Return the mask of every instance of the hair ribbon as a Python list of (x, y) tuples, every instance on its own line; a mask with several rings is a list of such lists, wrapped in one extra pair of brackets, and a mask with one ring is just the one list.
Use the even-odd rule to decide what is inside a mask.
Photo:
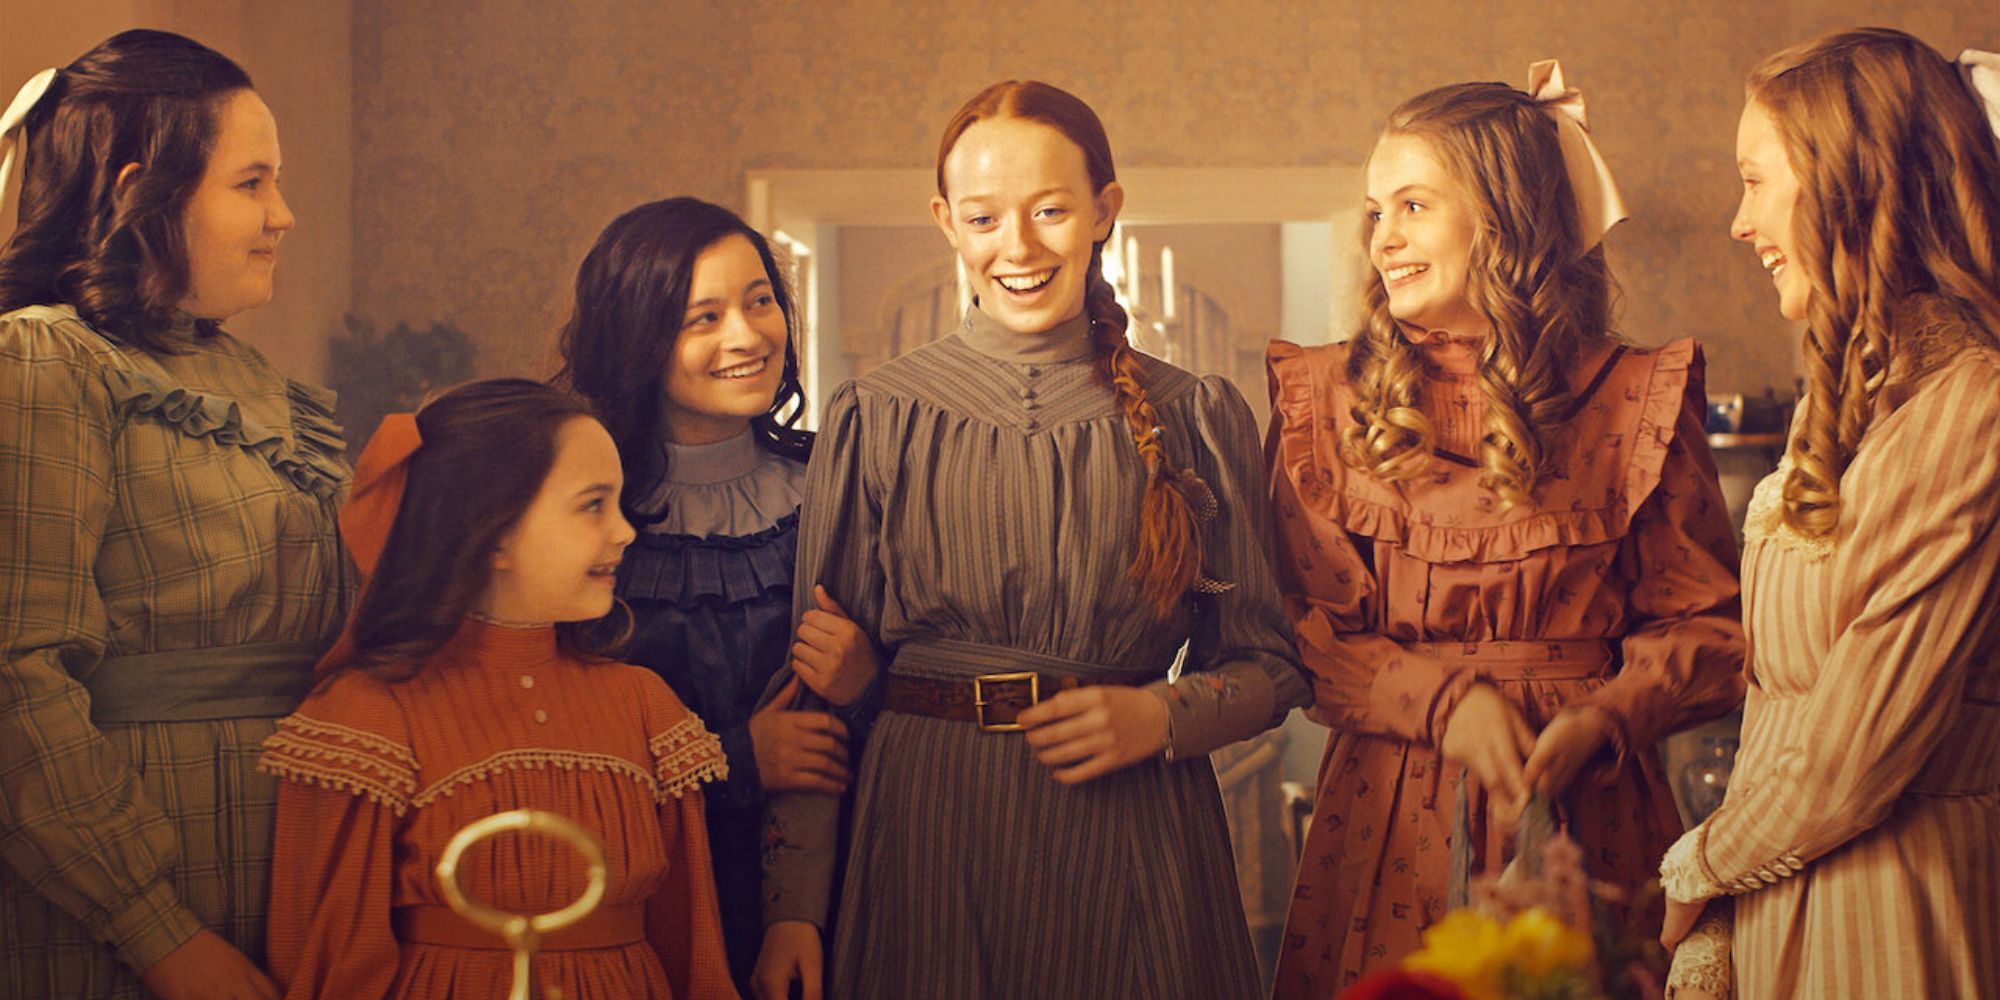
[(25, 121), (28, 115), (41, 100), (55, 80), (58, 70), (52, 66), (37, 73), (29, 78), (0, 116), (0, 200), (5, 198), (8, 183), (17, 159), (22, 163), (25, 175)]
[(1606, 163), (1589, 133), (1585, 102), (1580, 91), (1566, 86), (1558, 60), (1548, 59), (1532, 63), (1527, 91), (1556, 122), (1566, 170), (1576, 198), (1582, 248), (1587, 250), (1600, 243), (1604, 234), (1629, 214)]
[(1996, 136), (2000, 139), (2000, 54), (1967, 48), (1958, 57), (1957, 64), (1961, 74), (1976, 103), (1980, 105), (1986, 119)]

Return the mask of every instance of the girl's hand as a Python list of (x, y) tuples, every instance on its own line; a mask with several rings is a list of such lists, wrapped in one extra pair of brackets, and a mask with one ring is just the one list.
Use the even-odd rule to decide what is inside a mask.
[(1169, 715), (1164, 699), (1145, 689), (1112, 685), (1102, 685), (1063, 691), (1019, 713), (1017, 721), (1028, 728), (1025, 737), (1040, 763), (1055, 769), (1053, 777), (1064, 784), (1080, 784), (1158, 754), (1167, 744)]
[(204, 928), (145, 971), (141, 976), (142, 984), (164, 1000), (279, 1000), (281, 994), (276, 984), (241, 952), (220, 936)]
[(761, 787), (768, 792), (793, 790), (842, 795), (851, 781), (848, 769), (847, 727), (830, 713), (789, 710), (789, 706), (798, 693), (801, 678), (794, 676), (771, 702), (754, 713), (748, 724)]
[(1478, 682), (1470, 688), (1449, 717), (1440, 749), (1445, 757), (1468, 768), (1485, 789), (1498, 800), (1496, 812), (1506, 823), (1517, 817), (1528, 800), (1528, 787), (1523, 774), (1523, 762), (1535, 748), (1536, 738), (1519, 711), (1490, 685)]
[(1533, 792), (1552, 802), (1564, 793), (1599, 750), (1612, 742), (1611, 720), (1599, 710), (1561, 711), (1542, 731), (1536, 740), (1523, 772), (1523, 783)]
[(819, 928), (806, 921), (784, 920), (767, 927), (751, 979), (752, 992), (756, 1000), (789, 1000), (791, 983), (799, 982), (804, 1000), (821, 1000), (822, 945)]
[(810, 688), (831, 704), (842, 707), (853, 704), (873, 681), (880, 668), (879, 658), (872, 641), (821, 585), (814, 585), (814, 595), (818, 608), (803, 614), (797, 632), (797, 640), (792, 648), (791, 667)]
[(1660, 938), (1661, 944), (1671, 953), (1693, 928), (1706, 908), (1706, 901), (1687, 903), (1666, 897), (1666, 913)]

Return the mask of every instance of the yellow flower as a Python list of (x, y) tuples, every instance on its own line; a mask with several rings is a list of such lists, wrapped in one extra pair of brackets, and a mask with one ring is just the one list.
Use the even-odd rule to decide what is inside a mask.
[(1470, 1000), (1504, 1000), (1500, 975), (1508, 963), (1503, 944), (1503, 928), (1492, 919), (1468, 909), (1457, 909), (1447, 914), (1444, 919), (1423, 932), (1424, 948), (1405, 958), (1401, 964), (1407, 969), (1434, 973), (1450, 980), (1461, 988)]
[(1588, 935), (1570, 927), (1540, 907), (1534, 907), (1515, 916), (1502, 931), (1500, 948), (1509, 964), (1530, 976), (1541, 976), (1560, 968), (1586, 968), (1593, 958), (1593, 945)]

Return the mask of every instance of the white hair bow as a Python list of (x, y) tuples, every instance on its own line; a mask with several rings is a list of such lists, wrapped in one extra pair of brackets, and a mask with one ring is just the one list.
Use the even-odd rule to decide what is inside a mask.
[(26, 82), (0, 117), (0, 197), (4, 197), (13, 166), (18, 158), (26, 158), (20, 148), (26, 146), (23, 125), (28, 114), (42, 98), (55, 78), (57, 70), (52, 67), (35, 74)]
[(1629, 215), (1606, 163), (1589, 134), (1586, 107), (1580, 91), (1566, 87), (1558, 61), (1551, 59), (1532, 63), (1527, 91), (1556, 121), (1567, 173), (1576, 197), (1582, 247), (1587, 250), (1600, 242), (1604, 234)]
[(1984, 114), (1996, 137), (2000, 139), (2000, 54), (1967, 48), (1959, 56), (1957, 61), (1961, 73), (1974, 98), (1982, 107)]

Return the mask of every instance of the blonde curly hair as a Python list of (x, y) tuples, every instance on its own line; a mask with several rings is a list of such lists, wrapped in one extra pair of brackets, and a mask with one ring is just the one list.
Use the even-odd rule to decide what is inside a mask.
[(1898, 30), (1871, 28), (1834, 33), (1771, 55), (1750, 74), (1746, 98), (1772, 116), (1800, 189), (1793, 210), (1793, 260), (1810, 282), (1803, 350), (1807, 384), (1805, 411), (1788, 446), (1790, 470), (1782, 488), (1784, 523), (1808, 537), (1829, 536), (1838, 524), (1841, 480), (1872, 420), (1879, 394), (1888, 380), (1919, 377), (1967, 346), (2000, 347), (2000, 147), (1954, 66), (1926, 44)]
[[(1583, 245), (1574, 191), (1566, 172), (1556, 123), (1530, 95), (1499, 83), (1472, 83), (1439, 88), (1414, 97), (1393, 111), (1383, 134), (1421, 137), (1460, 188), (1476, 218), (1466, 292), (1470, 305), (1491, 322), (1492, 331), (1479, 352), (1478, 382), (1487, 404), (1479, 460), (1484, 482), (1506, 507), (1534, 505), (1534, 490), (1551, 463), (1552, 443), (1572, 398), (1564, 366), (1587, 344), (1611, 339), (1613, 287), (1601, 247)], [(1364, 294), (1363, 324), (1353, 339), (1346, 374), (1355, 394), (1354, 424), (1343, 433), (1340, 452), (1347, 463), (1387, 481), (1409, 480), (1426, 470), (1434, 453), (1434, 432), (1420, 409), (1424, 383), (1422, 357), (1391, 314), (1382, 276), (1371, 270)], [(1364, 246), (1373, 239), (1373, 222), (1364, 225)]]

